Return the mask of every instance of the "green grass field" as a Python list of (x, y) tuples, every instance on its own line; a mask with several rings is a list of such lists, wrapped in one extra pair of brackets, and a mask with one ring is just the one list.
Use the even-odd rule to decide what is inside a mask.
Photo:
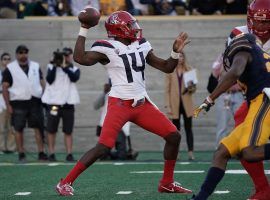
[[(162, 175), (161, 172), (163, 169), (162, 156), (162, 152), (140, 152), (137, 162), (123, 162), (99, 161), (84, 172), (74, 183), (75, 195), (67, 199), (75, 199), (88, 200), (92, 199), (111, 200), (138, 200), (185, 200), (192, 195), (170, 194), (161, 194), (157, 192), (157, 184)], [(27, 154), (28, 163), (22, 164), (17, 163), (17, 154), (0, 154), (0, 199), (38, 200), (61, 199), (67, 198), (58, 196), (54, 191), (54, 187), (60, 178), (65, 176), (68, 171), (72, 168), (73, 164), (63, 162), (53, 163), (42, 163), (36, 162), (36, 154)], [(184, 186), (197, 192), (205, 176), (211, 160), (212, 152), (196, 152), (196, 161), (188, 163), (186, 153), (187, 152), (183, 152), (175, 168), (175, 180), (181, 182)], [(226, 191), (229, 193), (221, 194), (213, 194), (210, 199), (215, 200), (245, 200), (253, 190), (250, 178), (245, 174), (226, 174), (224, 178), (217, 188), (216, 191)], [(242, 168), (238, 161), (234, 160), (227, 165), (229, 170), (238, 170)], [(14, 195), (19, 192), (31, 192), (29, 195), (23, 196)], [(56, 154), (59, 161), (64, 160), (64, 154)], [(116, 194), (120, 191), (131, 191), (131, 194)], [(78, 159), (81, 154), (75, 154)]]

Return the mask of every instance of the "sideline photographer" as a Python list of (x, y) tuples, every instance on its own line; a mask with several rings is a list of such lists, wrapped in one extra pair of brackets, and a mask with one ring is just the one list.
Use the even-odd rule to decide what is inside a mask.
[(18, 158), (19, 162), (26, 162), (26, 157), (24, 145), (24, 130), (27, 124), (29, 128), (34, 129), (38, 152), (38, 160), (43, 161), (47, 161), (47, 156), (44, 152), (44, 145), (42, 140), (43, 124), (43, 118), (42, 111), (41, 98), (44, 86), (43, 76), (40, 67), (39, 63), (33, 61), (29, 59), (29, 50), (27, 46), (23, 45), (19, 45), (16, 49), (16, 59), (7, 65), (7, 68), (4, 70), (3, 75), (2, 85), (3, 91), (3, 95), (6, 105), (7, 111), (11, 116), (11, 124), (15, 132), (15, 136), (16, 144), (18, 152)]
[(75, 83), (79, 80), (80, 76), (80, 69), (73, 65), (73, 52), (71, 48), (65, 47), (61, 53), (59, 50), (53, 53), (53, 59), (51, 63), (47, 67), (47, 73), (46, 80), (47, 82), (42, 100), (43, 103), (47, 104), (47, 120), (46, 129), (48, 133), (49, 159), (51, 161), (56, 161), (55, 152), (55, 145), (56, 133), (58, 129), (59, 122), (61, 118), (63, 123), (64, 141), (66, 149), (67, 154), (66, 161), (71, 162), (76, 161), (72, 154), (72, 148), (73, 140), (72, 135), (74, 124), (74, 119), (75, 105), (80, 103), (78, 91)]

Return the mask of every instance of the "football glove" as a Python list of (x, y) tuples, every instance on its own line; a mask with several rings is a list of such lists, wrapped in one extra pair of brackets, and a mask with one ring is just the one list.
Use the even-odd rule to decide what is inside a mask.
[(206, 112), (208, 112), (210, 109), (214, 104), (213, 100), (208, 96), (201, 105), (194, 110), (193, 116), (196, 118), (198, 117), (199, 113), (203, 110)]

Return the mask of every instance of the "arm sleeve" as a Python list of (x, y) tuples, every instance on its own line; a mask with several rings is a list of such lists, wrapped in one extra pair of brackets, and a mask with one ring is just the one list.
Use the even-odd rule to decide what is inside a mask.
[(46, 80), (49, 84), (52, 84), (54, 82), (56, 75), (56, 67), (55, 66), (52, 66), (48, 67), (47, 73)]
[(77, 82), (79, 80), (80, 76), (80, 72), (79, 68), (72, 66), (73, 67), (69, 67), (63, 68), (63, 70), (66, 74), (67, 73), (68, 76), (71, 82)]
[(105, 40), (99, 40), (95, 41), (91, 47), (90, 51), (93, 51), (101, 53), (106, 55), (115, 54), (115, 49), (114, 47), (109, 41)]
[(139, 44), (141, 48), (146, 54), (147, 55), (152, 49), (152, 47), (150, 43), (144, 38), (142, 38), (139, 42)]
[(8, 69), (7, 67), (3, 72), (2, 84), (4, 82), (8, 82), (11, 87), (13, 83), (13, 81), (10, 71)]

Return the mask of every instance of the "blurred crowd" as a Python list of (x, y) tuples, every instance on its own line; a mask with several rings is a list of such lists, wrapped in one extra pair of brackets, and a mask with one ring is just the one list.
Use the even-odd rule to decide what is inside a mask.
[(87, 6), (91, 6), (96, 8), (100, 11), (102, 15), (108, 15), (119, 10), (125, 10), (134, 15), (210, 15), (233, 14), (246, 14), (247, 10), (247, 6), (250, 0), (0, 0), (0, 18), (23, 18), (27, 16), (77, 16), (82, 9)]

